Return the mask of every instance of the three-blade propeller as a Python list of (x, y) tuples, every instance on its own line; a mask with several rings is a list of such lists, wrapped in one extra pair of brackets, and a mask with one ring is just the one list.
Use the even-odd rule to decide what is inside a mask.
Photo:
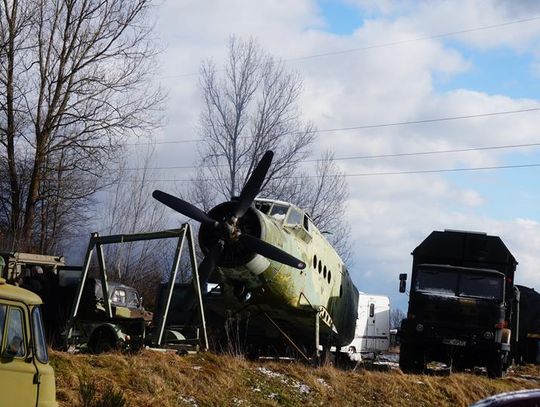
[(213, 226), (219, 236), (218, 240), (207, 252), (199, 268), (201, 283), (206, 283), (225, 249), (226, 245), (234, 240), (240, 241), (245, 248), (270, 259), (299, 269), (305, 269), (305, 263), (284, 251), (256, 237), (242, 233), (238, 226), (238, 220), (245, 215), (261, 188), (272, 161), (273, 151), (267, 151), (257, 165), (242, 190), (234, 211), (230, 218), (220, 221), (213, 219), (202, 210), (188, 202), (156, 189), (151, 195), (157, 200), (176, 211), (204, 225)]

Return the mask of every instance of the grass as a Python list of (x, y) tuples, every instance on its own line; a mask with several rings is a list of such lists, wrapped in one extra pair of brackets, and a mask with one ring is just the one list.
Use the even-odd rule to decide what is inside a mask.
[(97, 406), (220, 406), (382, 406), (466, 406), (475, 401), (500, 392), (540, 387), (540, 368), (535, 365), (517, 369), (505, 378), (494, 380), (482, 375), (466, 374), (454, 374), (450, 376), (404, 375), (398, 370), (383, 372), (363, 370), (345, 371), (329, 366), (313, 368), (300, 363), (252, 362), (241, 358), (207, 353), (195, 355), (181, 356), (171, 353), (144, 351), (136, 355), (125, 355), (118, 353), (97, 356), (89, 355), (73, 355), (52, 351), (52, 364), (56, 371), (57, 387), (57, 396), (60, 406), (82, 406), (81, 390), (93, 392), (97, 395), (110, 394), (109, 398)]

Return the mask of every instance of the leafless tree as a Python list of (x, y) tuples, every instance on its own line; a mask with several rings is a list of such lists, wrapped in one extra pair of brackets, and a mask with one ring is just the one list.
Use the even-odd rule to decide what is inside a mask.
[(212, 186), (220, 199), (227, 199), (238, 194), (257, 162), (267, 150), (274, 150), (276, 154), (267, 178), (275, 178), (293, 172), (300, 161), (307, 157), (309, 147), (314, 137), (312, 125), (301, 122), (297, 104), (302, 85), (299, 76), (286, 71), (282, 63), (263, 53), (253, 40), (245, 41), (232, 38), (229, 45), (229, 57), (222, 78), (212, 62), (206, 62), (201, 68), (201, 85), (204, 102), (204, 110), (201, 116), (200, 134), (204, 139), (204, 146), (201, 152), (202, 162), (204, 166), (202, 174), (212, 179)]
[(392, 329), (396, 329), (400, 327), (401, 325), (401, 321), (406, 318), (406, 315), (404, 311), (399, 308), (392, 308), (390, 312), (390, 325)]
[(315, 135), (313, 126), (302, 122), (298, 102), (302, 87), (301, 78), (296, 74), (287, 72), (282, 63), (263, 53), (253, 39), (246, 41), (231, 38), (228, 57), (224, 70), (218, 71), (212, 62), (204, 63), (201, 70), (201, 86), (204, 103), (204, 109), (201, 116), (200, 133), (204, 141), (201, 150), (201, 165), (188, 195), (192, 201), (206, 209), (219, 202), (238, 194), (258, 161), (267, 150), (272, 150), (276, 153), (260, 195), (286, 200), (308, 210), (321, 230), (332, 233), (329, 238), (341, 254), (348, 257), (350, 247), (348, 226), (344, 221), (345, 202), (347, 198), (347, 187), (344, 176), (337, 167), (330, 153), (325, 153), (318, 163), (315, 176), (301, 170), (302, 163), (308, 157)]
[[(129, 163), (125, 159), (116, 170), (120, 176), (115, 184), (104, 193), (102, 211), (104, 215), (98, 228), (103, 235), (114, 234), (129, 234), (147, 232), (153, 232), (166, 229), (170, 223), (166, 216), (167, 208), (152, 198), (153, 183), (148, 182), (152, 175), (151, 164), (154, 154), (154, 149), (152, 145), (148, 150), (130, 154)], [(152, 240), (137, 242), (129, 242), (105, 246), (105, 257), (109, 279), (135, 287), (146, 298), (154, 299), (157, 287), (167, 275), (171, 267), (176, 242), (173, 238), (165, 240)]]
[(128, 138), (151, 128), (155, 123), (155, 110), (162, 98), (160, 91), (148, 86), (154, 52), (150, 39), (151, 27), (146, 23), (150, 0), (2, 0), (0, 11), (0, 106), (0, 137), (2, 168), (6, 177), (1, 192), (2, 225), (7, 228), (4, 232), (12, 247), (37, 246), (43, 251), (51, 246), (50, 240), (60, 236), (58, 226), (81, 211), (76, 205), (86, 205), (93, 194), (113, 181), (105, 175), (120, 153), (122, 143)]

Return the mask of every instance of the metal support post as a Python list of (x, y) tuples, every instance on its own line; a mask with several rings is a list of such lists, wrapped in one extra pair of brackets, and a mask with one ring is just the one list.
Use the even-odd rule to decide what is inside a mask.
[(317, 311), (315, 314), (315, 355), (317, 359), (320, 357), (320, 353), (319, 349), (320, 343), (320, 321), (319, 314)]
[(160, 346), (162, 345), (163, 335), (165, 327), (168, 314), (173, 291), (176, 280), (180, 260), (187, 229), (188, 225), (186, 223), (182, 229), (182, 233), (178, 242), (176, 249), (172, 268), (170, 273), (168, 285), (167, 296), (160, 318), (158, 329), (158, 336), (155, 345)]
[(105, 309), (108, 319), (112, 319), (113, 317), (112, 313), (111, 302), (108, 287), (106, 267), (104, 259), (103, 248), (101, 244), (96, 245), (97, 257), (99, 265), (101, 284)]
[(74, 322), (78, 312), (83, 291), (85, 282), (89, 271), (91, 259), (95, 245), (95, 239), (100, 235), (96, 232), (91, 234), (83, 266), (81, 278), (78, 285), (77, 294), (75, 298), (72, 311), (68, 325), (69, 327), (68, 332), (66, 338), (66, 348), (71, 337), (73, 332)]
[(193, 272), (193, 280), (194, 288), (196, 291), (199, 304), (199, 311), (201, 323), (201, 327), (203, 334), (203, 341), (204, 351), (209, 349), (208, 339), (206, 325), (205, 314), (202, 296), (202, 294), (196, 258), (195, 248), (192, 234), (191, 229), (188, 224), (187, 226), (189, 229), (187, 233), (188, 245), (190, 259), (191, 263), (191, 267)]

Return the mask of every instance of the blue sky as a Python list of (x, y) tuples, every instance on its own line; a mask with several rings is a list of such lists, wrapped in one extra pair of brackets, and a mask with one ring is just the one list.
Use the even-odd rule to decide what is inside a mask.
[(325, 29), (329, 32), (339, 35), (349, 35), (351, 34), (362, 25), (363, 19), (363, 13), (357, 8), (339, 1), (321, 0), (319, 3), (320, 10), (325, 22)]

